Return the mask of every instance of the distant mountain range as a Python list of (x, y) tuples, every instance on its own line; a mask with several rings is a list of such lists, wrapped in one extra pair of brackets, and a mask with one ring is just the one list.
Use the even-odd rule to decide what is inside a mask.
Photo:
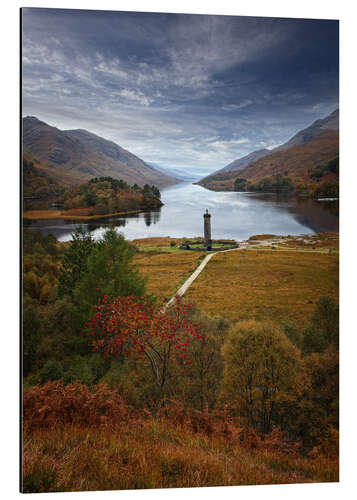
[(60, 130), (32, 116), (23, 118), (23, 152), (28, 155), (28, 159), (33, 159), (35, 165), (58, 182), (66, 186), (79, 184), (95, 177), (109, 176), (118, 179), (122, 179), (132, 185), (136, 183), (142, 186), (146, 184), (154, 185), (160, 188), (177, 183), (178, 179), (150, 166), (138, 157), (114, 143), (83, 129), (69, 130)]
[(271, 153), (271, 151), (267, 149), (262, 149), (253, 152), (239, 159), (235, 160), (221, 169), (217, 171), (209, 176), (214, 175), (225, 172), (238, 171), (243, 169), (251, 163)]
[(297, 181), (304, 181), (309, 182), (309, 169), (325, 164), (339, 155), (339, 111), (338, 109), (325, 118), (317, 120), (308, 127), (300, 131), (285, 143), (271, 150), (264, 149), (255, 151), (233, 162), (221, 169), (200, 180), (198, 184), (213, 190), (232, 190), (236, 178), (239, 177), (254, 182), (273, 175), (279, 174), (288, 176)]
[(158, 165), (150, 162), (148, 164), (157, 170), (167, 175), (173, 175), (173, 176), (181, 181), (190, 181), (197, 180), (201, 177), (198, 175), (193, 175), (189, 172), (181, 169), (171, 168), (167, 167), (165, 168)]

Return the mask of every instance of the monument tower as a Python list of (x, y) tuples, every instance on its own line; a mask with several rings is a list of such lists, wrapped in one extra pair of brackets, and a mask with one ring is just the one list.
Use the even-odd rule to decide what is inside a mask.
[(204, 244), (207, 249), (211, 249), (212, 244), (211, 235), (211, 214), (209, 214), (207, 209), (206, 208), (206, 213), (204, 213)]

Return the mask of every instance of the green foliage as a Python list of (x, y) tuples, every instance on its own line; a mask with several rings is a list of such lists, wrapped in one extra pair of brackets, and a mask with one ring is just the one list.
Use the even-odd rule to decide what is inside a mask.
[(23, 233), (23, 255), (31, 254), (38, 252), (42, 253), (43, 255), (48, 254), (54, 257), (60, 256), (60, 249), (56, 246), (57, 240), (54, 235), (50, 234), (44, 237), (40, 231), (35, 231), (24, 228)]
[(284, 410), (288, 411), (290, 406), (289, 398), (295, 393), (297, 377), (300, 369), (300, 356), (298, 351), (279, 328), (270, 322), (257, 322), (253, 320), (239, 323), (231, 329), (222, 351), (224, 359), (224, 369), (222, 387), (222, 396), (236, 402), (239, 413), (247, 419), (248, 423), (265, 433), (271, 431), (273, 425), (279, 425), (284, 418)]
[(61, 269), (59, 277), (58, 294), (60, 298), (67, 294), (72, 296), (75, 288), (87, 269), (87, 261), (89, 256), (94, 249), (95, 243), (90, 233), (85, 231), (82, 226), (78, 226), (72, 235), (72, 241), (61, 262)]
[(77, 355), (73, 357), (70, 368), (66, 372), (63, 378), (65, 383), (73, 383), (74, 381), (78, 381), (85, 384), (89, 386), (89, 385), (93, 384), (94, 380), (94, 375), (86, 359)]
[(255, 191), (270, 192), (278, 194), (289, 193), (294, 191), (294, 185), (292, 181), (289, 177), (284, 177), (279, 174), (273, 176), (265, 178), (249, 186), (249, 189)]
[(318, 186), (313, 192), (313, 197), (316, 198), (325, 198), (323, 197), (332, 198), (338, 198), (339, 196), (339, 185), (338, 181), (325, 181), (318, 185)]
[(23, 199), (25, 210), (36, 208), (47, 208), (49, 201), (58, 201), (62, 200), (65, 189), (56, 182), (56, 181), (34, 165), (33, 161), (23, 158), (22, 169)]
[(45, 383), (49, 381), (55, 381), (60, 379), (63, 378), (64, 373), (62, 364), (60, 362), (53, 360), (48, 360), (42, 368), (39, 375), (41, 383)]
[(23, 232), (23, 320), (23, 368), (24, 376), (26, 376), (34, 369), (38, 368), (39, 362), (38, 355), (38, 351), (43, 335), (43, 309), (52, 304), (55, 299), (57, 282), (58, 268), (58, 261), (62, 251), (56, 246), (56, 238), (51, 235), (43, 237), (40, 232), (25, 230)]
[(91, 354), (90, 356), (84, 356), (76, 355), (65, 361), (66, 369), (63, 379), (65, 383), (71, 383), (78, 381), (87, 385), (97, 384), (101, 378), (105, 375), (109, 368), (110, 364), (102, 359), (98, 354)]
[(337, 174), (338, 176), (339, 172), (339, 157), (336, 157), (336, 158), (332, 160), (325, 165), (322, 165), (315, 167), (309, 171), (310, 177), (311, 179), (318, 180), (322, 178), (324, 176), (330, 173)]
[(84, 199), (86, 207), (87, 206), (93, 206), (97, 204), (98, 198), (97, 194), (93, 192), (88, 192), (87, 194), (86, 192)]
[(32, 301), (25, 300), (23, 310), (23, 321), (22, 325), (23, 329), (23, 372), (24, 376), (27, 376), (35, 366), (37, 358), (37, 349), (41, 337), (40, 328), (40, 322), (36, 308)]
[(145, 197), (153, 197), (160, 198), (161, 196), (161, 194), (158, 188), (154, 186), (150, 186), (147, 184), (145, 184), (143, 188), (142, 192)]
[(145, 286), (146, 280), (140, 276), (135, 267), (131, 261), (136, 249), (125, 240), (123, 235), (117, 233), (116, 229), (109, 229), (105, 233), (102, 239), (96, 243), (86, 262), (86, 269), (82, 274), (75, 287), (73, 295), (76, 303), (83, 314), (82, 318), (90, 316), (91, 306), (96, 305), (99, 299), (105, 295), (124, 296), (132, 296), (139, 297), (145, 295)]
[(234, 183), (234, 191), (254, 191), (281, 194), (293, 192), (295, 188), (293, 183), (291, 179), (285, 173), (284, 176), (278, 174), (263, 178), (263, 179), (254, 183), (247, 180), (243, 178), (237, 177)]
[(282, 323), (283, 330), (288, 339), (297, 347), (300, 349), (302, 348), (303, 338), (302, 332), (301, 331), (296, 324), (292, 321), (287, 321)]
[(339, 339), (339, 311), (338, 306), (329, 296), (324, 296), (319, 299), (316, 305), (315, 311), (311, 319), (310, 323), (305, 329), (303, 333), (302, 349), (304, 354), (310, 354), (314, 352), (323, 352), (328, 346), (332, 344), (337, 346)]
[(318, 444), (324, 436), (331, 432), (331, 426), (337, 430), (339, 426), (339, 357), (337, 347), (331, 344), (323, 353), (314, 353), (306, 357), (304, 361), (304, 367), (308, 382), (304, 388), (304, 394), (298, 404), (299, 409), (294, 424), (297, 428), (297, 435), (303, 440), (305, 445), (310, 447)]
[(244, 192), (249, 190), (250, 184), (246, 179), (237, 177), (234, 183), (234, 191)]
[(168, 385), (170, 397), (183, 403), (185, 407), (189, 407), (198, 409), (202, 411), (207, 407), (212, 408), (216, 407), (220, 387), (222, 378), (223, 366), (223, 358), (221, 352), (225, 337), (231, 326), (230, 322), (224, 318), (220, 317), (214, 318), (206, 315), (196, 309), (190, 319), (196, 324), (199, 330), (204, 333), (203, 338), (192, 342), (189, 349), (190, 365), (189, 370), (185, 370), (183, 365), (179, 362), (173, 367), (171, 379)]
[(160, 190), (155, 186), (150, 186), (147, 184), (142, 188), (136, 184), (131, 187), (125, 181), (114, 179), (110, 177), (101, 177), (92, 179), (86, 183), (67, 191), (64, 197), (65, 201), (64, 205), (65, 209), (76, 209), (90, 207), (91, 211), (85, 210), (82, 215), (102, 215), (119, 211), (141, 210), (144, 209), (156, 208), (162, 205), (160, 201)]

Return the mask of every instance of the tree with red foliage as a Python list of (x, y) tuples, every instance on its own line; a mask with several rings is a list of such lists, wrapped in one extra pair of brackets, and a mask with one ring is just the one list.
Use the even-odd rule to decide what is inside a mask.
[(122, 356), (138, 361), (143, 358), (148, 361), (161, 398), (165, 396), (165, 387), (171, 362), (178, 357), (184, 360), (185, 366), (191, 363), (188, 354), (188, 349), (192, 339), (202, 339), (197, 326), (186, 318), (194, 304), (183, 302), (178, 298), (170, 309), (155, 306), (145, 297), (138, 299), (132, 296), (126, 297), (118, 297), (104, 296), (103, 300), (98, 302), (95, 315), (89, 320), (90, 333), (92, 340), (93, 351), (102, 353), (105, 359)]

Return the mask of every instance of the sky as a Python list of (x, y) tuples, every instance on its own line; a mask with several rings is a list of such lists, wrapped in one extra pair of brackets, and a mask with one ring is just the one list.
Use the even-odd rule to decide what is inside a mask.
[(326, 116), (338, 107), (338, 46), (339, 32), (338, 21), (322, 20), (196, 15), (24, 8), (23, 12), (22, 33), (22, 92), (23, 116), (31, 115), (61, 129), (86, 129), (118, 144), (148, 162), (166, 168), (176, 168), (202, 177), (257, 149), (274, 147), (284, 142), (317, 119)]

